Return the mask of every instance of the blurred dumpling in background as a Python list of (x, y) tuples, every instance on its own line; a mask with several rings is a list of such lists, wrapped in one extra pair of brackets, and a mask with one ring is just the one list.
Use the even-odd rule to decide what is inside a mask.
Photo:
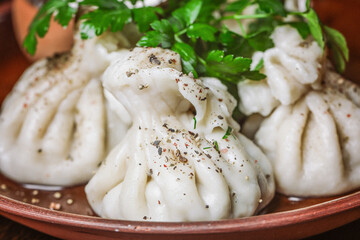
[(89, 203), (98, 215), (106, 218), (136, 220), (167, 221), (196, 221), (243, 217), (255, 214), (271, 200), (274, 194), (274, 181), (270, 163), (264, 154), (250, 140), (237, 133), (240, 127), (230, 117), (237, 103), (218, 79), (209, 78), (199, 80), (182, 74), (179, 55), (171, 51), (158, 48), (137, 48), (129, 52), (128, 56), (113, 63), (104, 74), (104, 86), (129, 112), (133, 120), (132, 125), (126, 136), (111, 152), (85, 188)]
[[(261, 70), (268, 78), (257, 82), (249, 80), (239, 83), (238, 88), (240, 100), (240, 110), (248, 117), (243, 125), (242, 132), (255, 141), (271, 161), (274, 171), (276, 181), (277, 191), (290, 196), (312, 197), (329, 196), (344, 193), (360, 187), (360, 158), (356, 152), (360, 145), (360, 93), (359, 87), (336, 74), (326, 62), (326, 55), (312, 38), (302, 39), (297, 30), (289, 26), (282, 26), (276, 28), (272, 36), (275, 47), (262, 52), (258, 52), (253, 55), (252, 69), (264, 62)], [(300, 9), (301, 1), (287, 1), (288, 5), (296, 10)]]
[[(19, 182), (26, 183), (67, 186), (83, 183), (89, 180), (105, 155), (107, 148), (106, 139), (117, 138), (116, 142), (124, 134), (128, 120), (126, 120), (127, 113), (124, 108), (123, 117), (116, 117), (122, 114), (116, 114), (112, 112), (106, 113), (106, 105), (112, 105), (111, 100), (105, 101), (100, 77), (112, 59), (119, 57), (121, 53), (119, 49), (130, 46), (129, 42), (120, 34), (108, 34), (101, 37), (85, 41), (81, 40), (78, 33), (75, 37), (75, 45), (71, 51), (51, 58), (40, 60), (27, 69), (3, 104), (0, 119), (0, 170), (6, 176)], [(116, 118), (117, 124), (116, 131), (111, 131), (116, 136), (107, 136), (107, 119)]]
[[(334, 78), (339, 75), (333, 73), (328, 73), (325, 79), (325, 85), (322, 91), (313, 90), (293, 104), (288, 106), (283, 105), (277, 108), (269, 117), (264, 120), (255, 136), (256, 143), (261, 147), (272, 162), (275, 173), (278, 191), (287, 195), (298, 196), (329, 196), (344, 193), (360, 187), (360, 156), (358, 152), (360, 148), (360, 120), (359, 87), (341, 78), (336, 78), (342, 82), (335, 87), (334, 81), (329, 85), (330, 78)], [(341, 85), (352, 85), (352, 88), (347, 88), (347, 96), (341, 92)], [(355, 94), (356, 98), (350, 96)]]

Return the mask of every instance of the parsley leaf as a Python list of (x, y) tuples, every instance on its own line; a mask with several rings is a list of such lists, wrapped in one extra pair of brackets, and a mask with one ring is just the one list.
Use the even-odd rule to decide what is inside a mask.
[(346, 40), (344, 36), (338, 31), (332, 28), (325, 26), (324, 25), (324, 29), (326, 34), (330, 49), (332, 50), (333, 54), (333, 56), (336, 68), (338, 72), (343, 73), (345, 70), (346, 66), (346, 62), (349, 61), (349, 51), (348, 49)]
[(197, 18), (197, 21), (203, 23), (209, 23), (216, 19), (216, 15), (213, 13), (219, 10), (222, 6), (224, 4), (228, 1), (226, 0), (202, 0), (203, 3), (199, 14)]
[(322, 29), (318, 16), (315, 11), (314, 9), (310, 8), (310, 10), (302, 15), (304, 18), (308, 20), (308, 25), (311, 33), (315, 40), (323, 50), (325, 46), (325, 44)]
[(311, 6), (310, 7), (311, 3), (311, 0), (306, 0), (306, 8), (308, 12), (309, 10)]
[(257, 51), (264, 51), (270, 48), (274, 47), (274, 45), (273, 41), (270, 36), (273, 32), (275, 28), (281, 24), (281, 21), (277, 19), (270, 18), (266, 18), (264, 19), (259, 19), (249, 25), (249, 32), (247, 36), (246, 35), (246, 39), (249, 45), (253, 48), (252, 52)]
[(151, 23), (157, 20), (158, 20), (157, 14), (162, 14), (163, 12), (164, 11), (160, 8), (150, 7), (142, 7), (144, 8), (139, 8), (133, 9), (134, 18), (135, 22), (137, 22), (139, 29), (140, 32), (145, 32), (149, 30), (150, 26)]
[(219, 42), (221, 43), (221, 47), (227, 55), (229, 54), (239, 56), (247, 57), (251, 58), (254, 51), (254, 50), (250, 44), (249, 44), (248, 40), (238, 34), (235, 33), (230, 31), (225, 27), (223, 27), (223, 29), (219, 36)]
[(233, 2), (226, 6), (225, 10), (231, 12), (236, 12), (240, 13), (247, 7), (252, 3), (251, 0), (240, 0)]
[(58, 8), (57, 13), (54, 18), (54, 20), (58, 22), (61, 26), (66, 27), (67, 27), (72, 18), (74, 17), (77, 11), (77, 8), (72, 7), (68, 4), (63, 4), (65, 5), (62, 5)]
[(246, 71), (241, 74), (242, 75), (242, 79), (238, 80), (240, 81), (244, 79), (247, 79), (257, 81), (267, 78), (265, 77), (267, 76), (261, 73), (257, 70), (253, 70), (255, 71)]
[(165, 48), (171, 48), (171, 47), (174, 42), (174, 32), (171, 25), (169, 21), (165, 19), (160, 20), (162, 21), (158, 20), (154, 21), (151, 25), (152, 29), (154, 29), (154, 31), (150, 31), (145, 34), (138, 42), (137, 44), (138, 46), (157, 47), (159, 46)]
[(112, 32), (121, 31), (126, 23), (131, 22), (132, 18), (131, 11), (123, 2), (119, 2), (116, 0), (107, 0), (105, 5), (103, 0), (85, 0), (79, 4), (83, 5), (93, 5), (99, 8), (83, 15), (79, 18), (86, 20), (81, 24), (80, 28), (81, 38), (86, 39), (103, 34), (109, 27)]
[(274, 47), (274, 44), (271, 38), (270, 39), (271, 33), (272, 32), (265, 31), (254, 34), (250, 37), (247, 38), (248, 43), (254, 50), (259, 51), (264, 51), (270, 48)]
[(232, 55), (225, 55), (224, 51), (219, 50), (211, 51), (206, 59), (206, 70), (209, 75), (215, 77), (226, 80), (230, 82), (236, 83), (244, 79), (243, 73), (247, 71), (250, 67), (252, 60), (248, 58), (240, 57), (235, 57)]
[(203, 2), (202, 0), (192, 0), (185, 5), (185, 6), (174, 11), (172, 14), (174, 17), (185, 23), (186, 26), (190, 26), (189, 25), (194, 23), (198, 16), (200, 12)]
[(187, 36), (190, 38), (200, 38), (206, 41), (214, 42), (215, 40), (215, 34), (218, 30), (214, 27), (208, 24), (199, 23), (195, 23), (188, 28), (187, 32)]
[(262, 57), (261, 59), (257, 65), (256, 66), (254, 70), (257, 71), (261, 70), (264, 66), (264, 60)]
[(287, 14), (287, 13), (284, 7), (284, 6), (280, 0), (257, 0), (257, 2), (259, 5), (260, 10), (265, 11), (263, 12), (279, 15), (286, 18)]
[(69, 4), (77, 0), (49, 0), (39, 10), (29, 28), (29, 31), (24, 41), (23, 46), (29, 54), (34, 55), (36, 51), (37, 40), (35, 36), (44, 37), (48, 31), (52, 15), (55, 15), (54, 20), (56, 21), (64, 27), (66, 27), (78, 9)]
[(191, 71), (196, 79), (198, 76), (197, 72), (195, 69), (197, 63), (197, 59), (196, 54), (193, 48), (189, 45), (185, 43), (181, 42), (178, 42), (173, 45), (172, 50), (176, 52), (181, 56), (183, 67), (183, 69), (185, 73), (190, 73)]
[(152, 29), (161, 33), (172, 34), (174, 33), (170, 22), (166, 19), (161, 19), (163, 20), (158, 21), (160, 20), (154, 21), (151, 25)]
[(138, 46), (147, 47), (154, 47), (171, 48), (173, 40), (169, 34), (164, 33), (160, 33), (156, 31), (149, 31), (151, 32), (147, 32), (145, 36), (144, 36), (139, 40), (137, 44)]
[(294, 28), (296, 29), (303, 39), (305, 39), (311, 34), (308, 24), (304, 22), (288, 22), (290, 23), (286, 23), (288, 24)]

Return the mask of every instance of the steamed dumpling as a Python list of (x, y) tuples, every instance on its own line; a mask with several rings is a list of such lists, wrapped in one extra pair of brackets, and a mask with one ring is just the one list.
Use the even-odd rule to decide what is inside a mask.
[[(65, 186), (82, 183), (89, 180), (103, 158), (107, 149), (106, 142), (106, 129), (107, 115), (116, 119), (118, 126), (115, 131), (124, 133), (126, 122), (119, 118), (112, 112), (107, 114), (105, 106), (110, 105), (112, 101), (105, 101), (101, 84), (100, 77), (112, 59), (119, 56), (118, 50), (119, 46), (128, 47), (129, 43), (120, 35), (109, 34), (99, 38), (83, 41), (76, 35), (75, 45), (70, 52), (37, 62), (26, 71), (3, 104), (0, 119), (0, 171), (10, 178), (23, 183), (28, 183)], [(121, 133), (114, 133), (115, 142), (119, 140)]]
[[(240, 127), (230, 118), (236, 102), (217, 79), (209, 78), (201, 80), (191, 78), (181, 72), (180, 58), (177, 53), (158, 48), (137, 48), (128, 53), (127, 59), (120, 59), (112, 64), (104, 74), (104, 86), (117, 100), (123, 104), (130, 114), (133, 122), (125, 137), (108, 156), (95, 175), (86, 186), (85, 190), (90, 204), (101, 217), (117, 219), (162, 221), (192, 221), (211, 220), (249, 216), (257, 212), (271, 200), (274, 194), (274, 182), (270, 163), (262, 152), (249, 140), (237, 132)], [(228, 138), (223, 138), (230, 126), (234, 129)]]
[(253, 57), (253, 69), (262, 58), (264, 65), (262, 71), (266, 74), (267, 79), (257, 82), (248, 80), (239, 83), (238, 87), (240, 99), (240, 110), (247, 115), (255, 113), (259, 113), (266, 117), (276, 107), (280, 104), (287, 105), (294, 103), (311, 88), (318, 88), (321, 80), (323, 57), (324, 55), (322, 50), (314, 40), (310, 39), (303, 40), (295, 28), (288, 26), (282, 26), (276, 28), (272, 36), (275, 47), (267, 50), (263, 53), (256, 53)]
[(360, 145), (360, 118), (359, 87), (347, 88), (346, 95), (340, 92), (343, 85), (354, 85), (341, 78), (337, 78), (338, 83), (335, 89), (334, 78), (339, 75), (332, 73), (328, 73), (325, 82), (325, 88), (320, 91), (312, 90), (292, 105), (287, 106), (283, 105), (277, 108), (261, 125), (255, 137), (256, 142), (271, 160), (275, 173), (277, 186), (277, 190), (287, 195), (298, 196), (326, 196), (344, 193), (360, 187), (360, 157), (359, 153)]

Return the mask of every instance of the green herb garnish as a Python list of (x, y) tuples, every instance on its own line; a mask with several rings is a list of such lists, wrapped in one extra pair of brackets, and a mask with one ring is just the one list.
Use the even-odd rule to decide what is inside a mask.
[(338, 31), (332, 28), (325, 26), (324, 28), (328, 42), (329, 47), (332, 51), (335, 65), (338, 72), (343, 73), (345, 70), (346, 66), (346, 62), (350, 61), (349, 60), (349, 52), (346, 41), (345, 37)]
[(233, 130), (231, 127), (228, 127), (228, 128), (225, 134), (222, 139), (227, 139), (231, 134)]
[(231, 32), (224, 27), (221, 23), (222, 18), (215, 18), (214, 13), (220, 10), (222, 5), (227, 1), (223, 0), (211, 1), (209, 0), (192, 0), (179, 3), (170, 0), (170, 6), (174, 6), (175, 10), (169, 13), (167, 18), (152, 23), (152, 30), (146, 33), (144, 37), (138, 42), (138, 46), (155, 47), (160, 46), (164, 48), (169, 48), (181, 55), (184, 73), (192, 73), (195, 77), (202, 76), (209, 76), (216, 77), (224, 81), (235, 83), (248, 78), (254, 80), (258, 80), (267, 77), (257, 71), (251, 71), (250, 68), (251, 63), (250, 54), (245, 58), (242, 53), (244, 51), (253, 52), (258, 49), (253, 49), (250, 44), (246, 43), (241, 46), (245, 49), (238, 48), (239, 42), (234, 38), (245, 39), (241, 36)]
[[(323, 50), (326, 44), (333, 50), (334, 61), (338, 71), (343, 72), (349, 55), (345, 39), (339, 32), (323, 25), (310, 5), (310, 0), (306, 1), (307, 11), (303, 12), (290, 12), (285, 9), (282, 0), (238, 0), (229, 4), (226, 0), (168, 0), (165, 8), (145, 6), (144, 1), (106, 0), (49, 0), (40, 9), (29, 29), (29, 33), (25, 39), (24, 44), (25, 49), (31, 54), (36, 53), (37, 37), (42, 37), (47, 33), (51, 17), (65, 28), (76, 13), (83, 21), (80, 27), (81, 37), (85, 39), (100, 35), (108, 30), (114, 31), (121, 31), (126, 23), (135, 22), (139, 31), (145, 33), (136, 45), (147, 47), (160, 47), (173, 50), (181, 55), (184, 73), (191, 73), (196, 77), (205, 76), (218, 77), (230, 88), (243, 79), (260, 80), (267, 77), (259, 72), (262, 66), (262, 61), (254, 70), (250, 69), (252, 54), (256, 51), (264, 51), (274, 45), (270, 37), (276, 27), (283, 24), (287, 24), (297, 29), (300, 34), (304, 39), (311, 34)], [(237, 20), (242, 33), (238, 34), (229, 30), (222, 22), (227, 19)], [(246, 15), (242, 14), (243, 10), (254, 4), (257, 8), (254, 14)], [(246, 31), (241, 22), (241, 19), (254, 19)], [(293, 15), (300, 21), (292, 22), (284, 22), (284, 17)], [(93, 8), (92, 12), (80, 11), (80, 8)], [(142, 2), (143, 6), (135, 9), (134, 7), (136, 2)], [(134, 6), (129, 8), (129, 4)]]
[[(64, 27), (67, 27), (71, 19), (78, 13), (80, 19), (84, 20), (80, 26), (81, 39), (86, 39), (101, 35), (102, 34), (109, 29), (113, 32), (121, 31), (126, 23), (136, 22), (140, 32), (148, 31), (151, 23), (158, 19), (158, 14), (163, 14), (163, 9), (156, 7), (143, 7), (135, 9), (131, 9), (124, 3), (127, 1), (109, 0), (49, 0), (41, 7), (30, 26), (28, 34), (25, 39), (23, 45), (26, 50), (32, 55), (35, 54), (36, 50), (37, 41), (36, 37), (44, 37), (48, 31), (50, 23), (51, 17), (54, 16), (54, 20)], [(80, 7), (95, 7), (95, 9), (91, 11), (79, 11)], [(131, 0), (130, 3), (134, 6), (137, 1)]]
[(216, 141), (214, 141), (214, 146), (216, 150), (216, 151), (220, 152), (219, 145), (218, 147), (218, 142)]
[(71, 4), (76, 2), (76, 0), (50, 0), (43, 5), (39, 10), (33, 21), (29, 27), (28, 34), (25, 39), (23, 44), (24, 48), (28, 51), (29, 54), (34, 55), (36, 51), (37, 40), (35, 36), (44, 37), (48, 31), (50, 24), (51, 17), (54, 15), (54, 20), (60, 24), (64, 27), (67, 27), (70, 21), (78, 10), (77, 7), (71, 6)]
[(197, 121), (195, 117), (193, 117), (194, 123), (194, 129), (196, 129)]

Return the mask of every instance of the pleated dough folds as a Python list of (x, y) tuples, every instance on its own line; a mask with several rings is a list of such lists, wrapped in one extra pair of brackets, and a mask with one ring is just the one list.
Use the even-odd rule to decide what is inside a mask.
[[(97, 214), (106, 218), (134, 220), (173, 221), (196, 221), (243, 217), (255, 214), (271, 200), (274, 194), (274, 182), (270, 163), (262, 152), (250, 140), (238, 133), (239, 125), (230, 117), (237, 102), (226, 90), (219, 80), (211, 78), (195, 79), (182, 73), (179, 56), (175, 52), (158, 48), (137, 48), (129, 52), (128, 56), (113, 63), (104, 74), (104, 86), (128, 111), (133, 119), (133, 123), (126, 136), (114, 149), (105, 160), (98, 171), (85, 188), (89, 202)], [(229, 136), (224, 138), (228, 129)]]

